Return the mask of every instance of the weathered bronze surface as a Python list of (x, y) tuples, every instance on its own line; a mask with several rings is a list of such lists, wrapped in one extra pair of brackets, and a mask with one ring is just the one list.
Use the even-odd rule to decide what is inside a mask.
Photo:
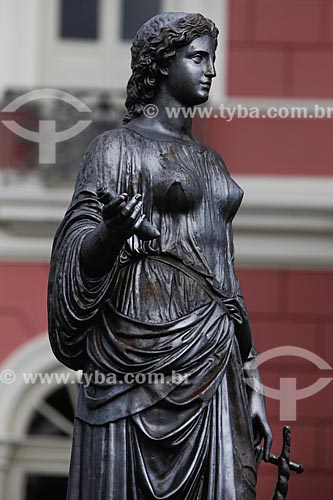
[[(79, 393), (67, 500), (253, 500), (256, 496), (256, 464), (255, 447), (264, 439), (263, 458), (269, 460), (271, 432), (267, 421), (263, 396), (245, 385), (243, 363), (256, 357), (246, 308), (234, 269), (232, 222), (243, 197), (242, 190), (231, 177), (220, 155), (194, 138), (191, 132), (192, 118), (181, 111), (206, 102), (215, 73), (214, 63), (218, 31), (213, 23), (199, 14), (165, 13), (149, 20), (138, 31), (132, 47), (132, 74), (127, 87), (127, 114), (122, 128), (106, 132), (95, 139), (82, 159), (72, 202), (55, 237), (49, 284), (49, 329), (52, 348), (58, 359), (68, 367), (83, 370), (85, 377)], [(258, 370), (252, 361), (252, 369), (245, 375), (260, 381)], [(179, 110), (178, 117), (169, 117), (169, 109)]]

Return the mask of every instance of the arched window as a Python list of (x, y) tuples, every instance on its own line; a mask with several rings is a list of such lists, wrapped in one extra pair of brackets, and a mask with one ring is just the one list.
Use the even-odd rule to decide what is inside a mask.
[[(54, 462), (52, 457), (56, 443), (62, 442), (66, 449), (63, 458), (67, 463), (67, 441), (71, 442), (75, 403), (77, 395), (77, 385), (70, 384), (57, 389), (41, 400), (35, 411), (31, 414), (27, 429), (27, 440), (25, 446), (26, 450), (29, 454), (29, 443), (31, 446), (30, 451), (31, 457), (38, 461), (44, 460), (50, 463)], [(66, 496), (67, 482), (67, 475), (55, 475), (48, 472), (35, 470), (35, 471), (25, 471), (23, 482), (23, 500), (30, 500), (65, 500)], [(40, 446), (38, 456), (33, 445), (37, 438)]]
[[(15, 382), (8, 386), (0, 383), (0, 399), (3, 404), (0, 416), (0, 500), (65, 500), (72, 439), (72, 430), (78, 387), (76, 378), (72, 372), (61, 365), (56, 361), (50, 348), (47, 336), (43, 335), (23, 345), (4, 365), (0, 366), (0, 371), (9, 370), (15, 374)], [(68, 383), (54, 377), (51, 383), (46, 383), (37, 377), (34, 383), (26, 383), (25, 374), (48, 374), (58, 374), (63, 373), (68, 379)]]

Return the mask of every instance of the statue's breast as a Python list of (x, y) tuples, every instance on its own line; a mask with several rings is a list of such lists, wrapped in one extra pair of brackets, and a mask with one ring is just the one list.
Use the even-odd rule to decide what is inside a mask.
[(141, 163), (143, 176), (147, 180), (153, 195), (153, 204), (160, 212), (178, 214), (185, 214), (196, 211), (201, 205), (203, 213), (212, 220), (216, 217), (219, 222), (223, 219), (227, 221), (233, 218), (240, 204), (243, 194), (242, 190), (230, 176), (222, 161), (205, 149), (186, 146), (171, 142), (163, 151), (153, 151), (153, 154), (146, 155)]
[(152, 175), (153, 183), (154, 203), (160, 210), (165, 212), (184, 213), (193, 210), (201, 203), (204, 191), (200, 174), (195, 165), (187, 158), (174, 151), (171, 146), (170, 149), (165, 153), (160, 154), (158, 161), (154, 164)]
[(198, 179), (196, 179), (192, 176), (186, 175), (176, 169), (172, 171), (162, 171), (154, 183), (153, 192), (154, 190), (154, 201), (157, 207), (162, 211), (184, 213), (194, 209), (200, 204), (203, 195), (203, 191)]

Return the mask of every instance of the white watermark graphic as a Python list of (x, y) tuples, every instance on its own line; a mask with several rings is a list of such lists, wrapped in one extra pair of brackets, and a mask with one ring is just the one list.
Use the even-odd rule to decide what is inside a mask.
[[(326, 387), (333, 379), (333, 377), (326, 377), (320, 378), (310, 386), (301, 389), (297, 389), (297, 381), (296, 377), (280, 377), (280, 387), (277, 389), (269, 387), (260, 382), (255, 377), (248, 376), (244, 380), (252, 389), (264, 395), (269, 398), (280, 401), (279, 414), (280, 421), (297, 421), (297, 401), (308, 398), (318, 393)], [(303, 348), (295, 346), (283, 346), (271, 349), (259, 355), (255, 361), (257, 367), (270, 360), (286, 356), (291, 356), (301, 358), (314, 364), (318, 369), (328, 371), (333, 369), (326, 361), (314, 353)], [(250, 372), (252, 368), (252, 361), (244, 365), (244, 369)]]
[(0, 383), (8, 385), (14, 384), (20, 376), (24, 384), (29, 385), (41, 384), (42, 385), (57, 385), (80, 384), (86, 387), (93, 385), (111, 385), (134, 384), (138, 385), (151, 384), (157, 384), (176, 385), (188, 383), (188, 375), (179, 373), (174, 370), (169, 374), (155, 372), (141, 373), (125, 373), (120, 376), (114, 373), (104, 373), (97, 371), (86, 373), (81, 370), (74, 372), (21, 372), (18, 374), (11, 370), (7, 369), (0, 372)]
[[(247, 106), (240, 104), (232, 106), (222, 104), (218, 107), (207, 107), (203, 106), (199, 107), (165, 107), (165, 112), (168, 118), (172, 118), (176, 119), (180, 117), (189, 118), (221, 118), (228, 122), (236, 118), (239, 119), (333, 119), (333, 107), (315, 104), (313, 108), (308, 108), (304, 106), (271, 106), (264, 110), (256, 106)], [(143, 114), (148, 118), (155, 118), (161, 111), (159, 107), (152, 103), (144, 106)]]
[[(209, 119), (220, 118), (228, 122), (237, 119), (333, 119), (333, 106), (325, 106), (317, 104), (310, 108), (303, 106), (271, 106), (264, 110), (256, 106), (246, 106), (242, 104), (232, 105), (221, 104), (217, 107), (200, 106), (196, 107), (164, 107), (167, 118), (176, 119), (180, 117)], [(38, 120), (38, 131), (26, 129), (14, 120), (2, 119), (1, 122), (14, 134), (39, 145), (39, 164), (56, 164), (56, 144), (75, 137), (85, 130), (92, 122), (92, 120), (80, 120), (68, 129), (59, 131), (56, 130), (56, 120)], [(86, 104), (76, 97), (66, 92), (56, 89), (37, 89), (26, 93), (18, 97), (5, 106), (0, 112), (5, 113), (14, 113), (30, 102), (42, 99), (59, 100), (68, 104), (81, 113), (91, 113), (91, 109)], [(144, 105), (143, 115), (148, 118), (156, 118), (162, 110), (158, 106), (152, 103)]]
[[(297, 421), (297, 402), (311, 397), (323, 390), (333, 380), (333, 376), (320, 377), (312, 384), (304, 388), (297, 388), (297, 378), (285, 376), (279, 378), (279, 388), (269, 387), (257, 379), (250, 371), (273, 359), (289, 356), (300, 358), (310, 362), (321, 371), (332, 372), (333, 368), (329, 363), (311, 351), (295, 346), (281, 346), (266, 351), (244, 365), (244, 382), (254, 390), (268, 398), (279, 400), (279, 415), (280, 421)], [(28, 385), (32, 384), (53, 385), (81, 384), (85, 387), (92, 385), (114, 385), (131, 384), (142, 385), (146, 384), (187, 385), (191, 383), (189, 374), (181, 373), (174, 370), (169, 373), (154, 372), (142, 373), (125, 373), (120, 376), (114, 373), (104, 373), (97, 371), (86, 373), (81, 371), (37, 372), (15, 372), (9, 369), (5, 369), (0, 372), (0, 383), (9, 386), (17, 382)]]
[[(39, 163), (44, 164), (52, 164), (56, 163), (56, 144), (60, 142), (66, 141), (78, 135), (92, 123), (92, 120), (80, 120), (74, 125), (63, 131), (56, 131), (56, 120), (39, 120), (39, 127), (38, 131), (29, 130), (23, 127), (14, 120), (0, 120), (12, 133), (29, 141), (34, 142), (39, 144)], [(91, 112), (91, 109), (83, 102), (74, 96), (66, 92), (55, 89), (36, 89), (16, 98), (2, 109), (2, 113), (14, 113), (20, 108), (26, 104), (41, 99), (57, 99), (70, 105), (75, 108), (78, 112), (83, 113)]]

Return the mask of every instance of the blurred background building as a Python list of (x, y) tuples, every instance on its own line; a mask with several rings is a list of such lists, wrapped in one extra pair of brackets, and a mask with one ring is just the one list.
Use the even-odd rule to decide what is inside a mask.
[[(49, 256), (54, 233), (69, 202), (80, 158), (91, 139), (104, 130), (121, 125), (126, 83), (130, 73), (130, 42), (137, 29), (146, 19), (159, 12), (168, 10), (200, 12), (213, 19), (220, 29), (217, 63), (218, 76), (214, 81), (210, 102), (216, 114), (195, 120), (195, 132), (200, 140), (212, 146), (222, 154), (232, 174), (245, 191), (244, 203), (235, 221), (236, 264), (252, 322), (257, 349), (262, 353), (275, 347), (296, 346), (319, 356), (319, 367), (303, 357), (282, 356), (261, 365), (265, 385), (278, 389), (288, 380), (297, 379), (297, 390), (310, 386), (319, 379), (331, 377), (333, 334), (333, 0), (81, 0), (0, 0), (0, 304), (0, 402), (0, 500), (18, 500), (65, 499), (73, 415), (77, 386), (75, 382), (68, 384), (25, 383), (21, 373), (50, 373), (64, 371), (51, 353), (47, 337), (46, 299)], [(332, 460), (333, 424), (332, 382), (314, 395), (297, 401), (296, 418), (292, 416), (292, 394), (282, 416), (279, 400), (267, 399), (268, 411), (275, 438), (273, 450), (278, 453), (281, 443), (281, 428), (286, 422), (292, 426), (292, 457), (304, 463), (306, 475), (291, 479), (289, 500), (312, 498), (327, 500), (333, 492)], [(80, 120), (92, 120), (81, 134), (56, 145), (56, 162), (41, 160), (39, 144), (14, 133), (8, 121), (38, 132), (43, 121), (55, 121), (57, 132), (73, 126)], [(74, 95), (92, 111), (80, 112), (66, 101), (42, 97), (22, 102), (15, 99), (37, 89), (53, 89)], [(263, 465), (260, 474), (258, 498), (264, 500), (270, 498), (276, 474), (273, 466)], [(225, 108), (236, 106), (242, 115), (231, 119), (219, 116), (222, 103)], [(260, 110), (260, 118), (245, 117), (245, 107)], [(280, 118), (267, 118), (272, 109), (279, 110)]]

